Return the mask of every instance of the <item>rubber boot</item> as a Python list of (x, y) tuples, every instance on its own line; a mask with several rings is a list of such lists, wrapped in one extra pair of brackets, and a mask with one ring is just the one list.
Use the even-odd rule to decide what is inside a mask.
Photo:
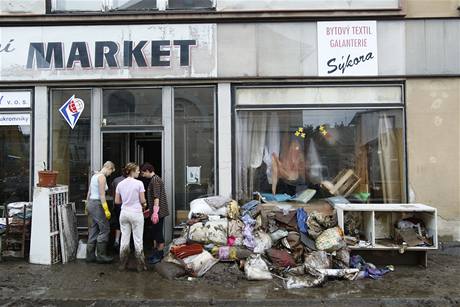
[(161, 261), (164, 255), (163, 250), (155, 250), (152, 256), (150, 257), (149, 258), (149, 264), (155, 264)]
[(96, 262), (96, 257), (95, 253), (96, 249), (96, 244), (92, 243), (88, 243), (86, 249), (86, 262), (90, 263), (95, 262)]
[(113, 258), (108, 256), (107, 253), (107, 242), (98, 242), (97, 245), (97, 252), (96, 259), (97, 263), (105, 264), (107, 263), (111, 263), (113, 260)]
[(140, 254), (136, 254), (137, 266), (137, 270), (138, 272), (147, 271), (147, 266), (146, 268), (144, 252), (142, 251)]
[(127, 249), (120, 252), (120, 264), (118, 268), (119, 271), (125, 271), (127, 269), (127, 265), (129, 260), (129, 249)]

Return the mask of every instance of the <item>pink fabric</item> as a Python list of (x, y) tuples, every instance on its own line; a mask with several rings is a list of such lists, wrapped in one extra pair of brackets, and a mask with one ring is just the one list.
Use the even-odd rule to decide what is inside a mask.
[(227, 244), (228, 246), (232, 246), (234, 245), (236, 240), (235, 236), (229, 236), (227, 240)]
[(142, 213), (142, 207), (140, 201), (140, 193), (145, 191), (143, 184), (140, 180), (135, 179), (131, 177), (129, 177), (117, 184), (116, 192), (120, 195), (122, 202), (122, 210), (126, 210), (132, 212), (138, 212)]
[(158, 216), (159, 210), (159, 206), (154, 206), (153, 213), (151, 219), (151, 220), (153, 224), (157, 224), (159, 221), (159, 214)]

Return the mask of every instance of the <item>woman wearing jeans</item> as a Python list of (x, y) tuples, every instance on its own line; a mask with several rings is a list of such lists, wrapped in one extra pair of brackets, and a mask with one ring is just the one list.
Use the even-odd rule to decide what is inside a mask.
[[(114, 164), (110, 161), (104, 162), (104, 164), (102, 169), (92, 176), (87, 196), (87, 204), (86, 209), (91, 218), (91, 223), (89, 227), (86, 258), (86, 262), (110, 263), (113, 259), (107, 255), (107, 245), (109, 240), (110, 228), (109, 219), (110, 221), (111, 214), (108, 208), (105, 193), (108, 188), (106, 181), (106, 177), (110, 176), (115, 169)], [(96, 254), (96, 247), (97, 249), (97, 257)]]
[(143, 249), (143, 236), (144, 222), (143, 209), (146, 205), (145, 194), (144, 195), (145, 190), (142, 182), (136, 179), (140, 173), (138, 165), (134, 163), (128, 163), (124, 169), (124, 175), (127, 177), (116, 186), (115, 204), (121, 204), (120, 222), (121, 234), (120, 257), (120, 270), (124, 270), (126, 269), (130, 251), (130, 238), (132, 232), (134, 241), (136, 260), (137, 258), (137, 271), (140, 272), (147, 269), (145, 265), (145, 261)]

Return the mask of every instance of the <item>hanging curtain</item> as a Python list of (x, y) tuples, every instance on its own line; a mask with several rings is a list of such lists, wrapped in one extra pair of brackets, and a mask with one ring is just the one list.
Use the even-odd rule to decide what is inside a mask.
[(385, 112), (379, 119), (379, 126), (378, 151), (382, 185), (384, 201), (385, 203), (392, 202), (400, 202), (401, 200), (400, 158), (400, 153), (401, 151), (394, 125)]
[(253, 182), (253, 174), (255, 169), (261, 166), (263, 160), (267, 125), (267, 114), (264, 112), (248, 112), (243, 115), (238, 117), (237, 135), (239, 170), (240, 189), (238, 192), (238, 196), (242, 199), (250, 199), (252, 195), (254, 183)]
[(263, 161), (266, 165), (266, 172), (269, 185), (272, 184), (272, 154), (279, 156), (280, 152), (280, 127), (278, 115), (276, 112), (271, 112), (268, 122), (266, 138), (266, 144), (264, 148)]

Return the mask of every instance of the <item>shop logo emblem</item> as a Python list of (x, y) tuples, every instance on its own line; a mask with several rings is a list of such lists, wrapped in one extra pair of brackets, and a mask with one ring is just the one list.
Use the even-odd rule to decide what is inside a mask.
[(60, 107), (59, 111), (72, 129), (74, 128), (84, 109), (84, 103), (82, 99), (78, 98), (76, 98), (74, 94)]

